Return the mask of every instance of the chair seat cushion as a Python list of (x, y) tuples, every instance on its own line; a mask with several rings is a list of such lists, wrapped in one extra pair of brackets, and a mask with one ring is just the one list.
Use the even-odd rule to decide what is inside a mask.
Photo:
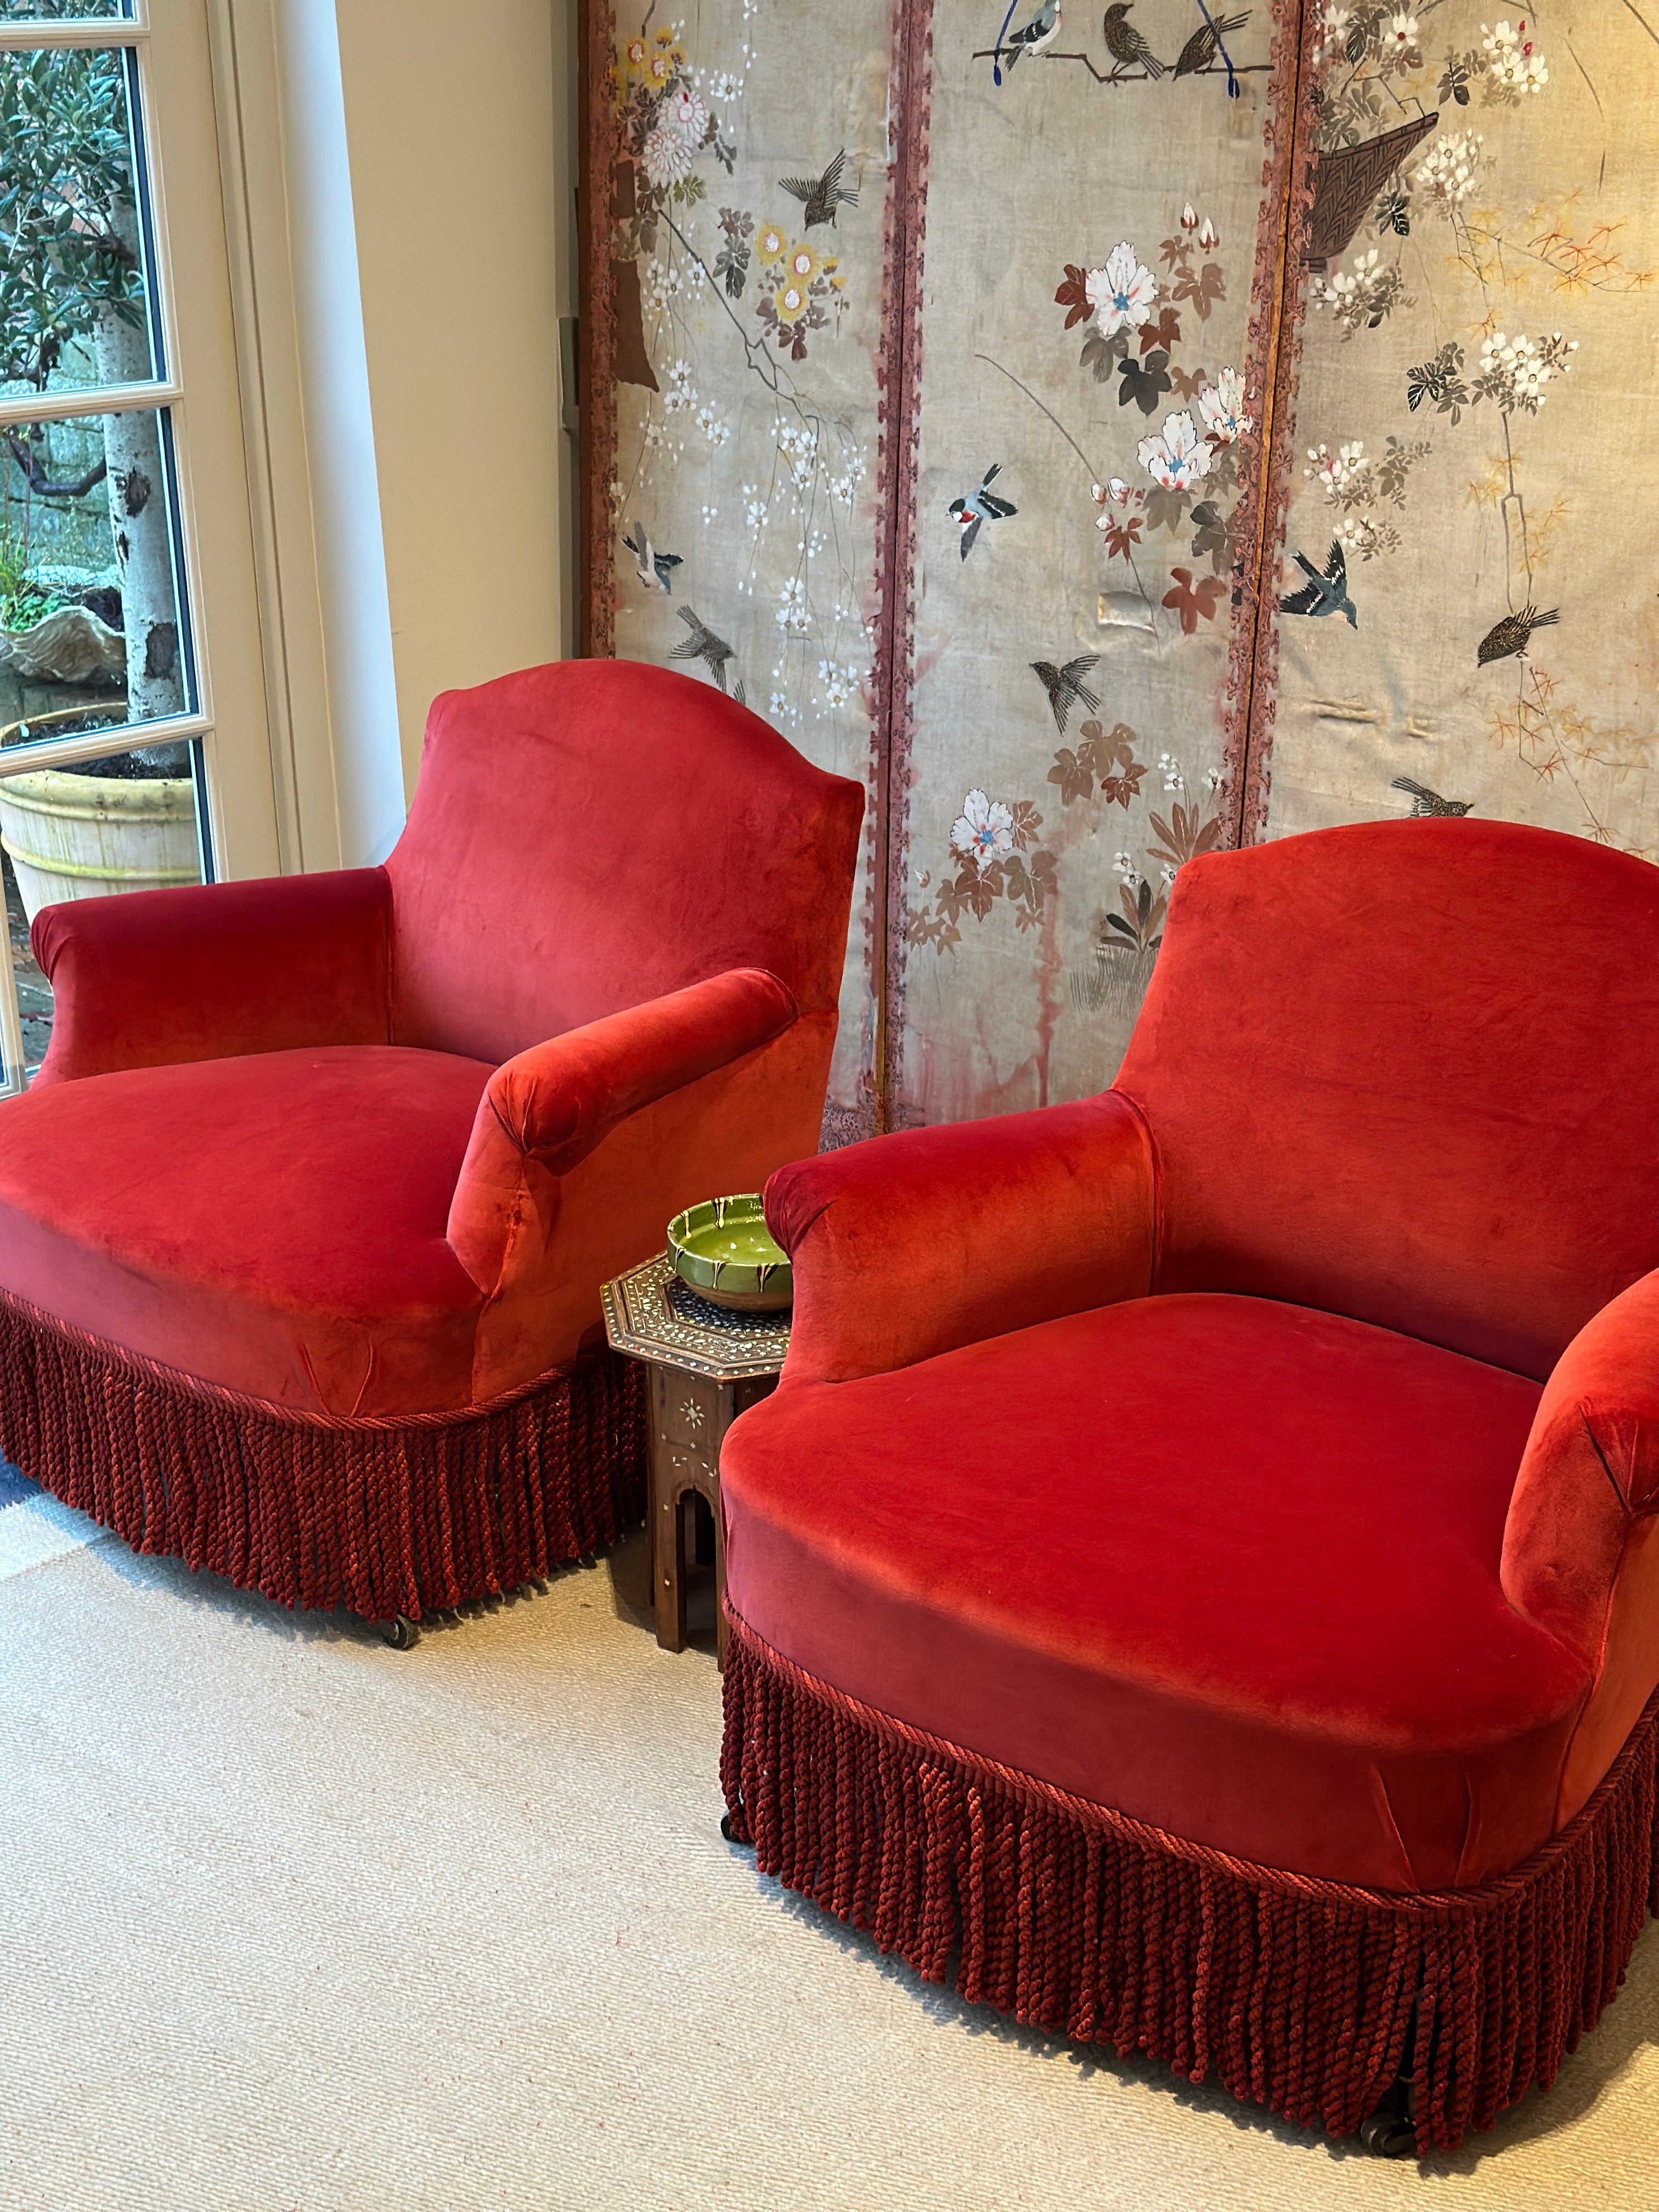
[(721, 1449), (728, 1599), (752, 1630), (805, 1670), (860, 1702), (975, 1753), (1181, 1837), (1279, 1869), (1395, 1891), (1474, 1885), (1516, 1865), (1553, 1832), (1565, 1753), (1589, 1686), (1582, 1662), (1510, 1609), (1498, 1580), (1505, 1512), (1540, 1390), (1532, 1381), (1370, 1325), (1252, 1297), (1189, 1294), (1136, 1300), (1030, 1328), (880, 1376), (842, 1383), (788, 1382), (735, 1424)]
[(0, 1108), (0, 1286), (59, 1319), (197, 1377), (281, 1405), (350, 1416), (446, 1409), (467, 1403), (481, 1294), (446, 1242), (447, 1211), (490, 1065), (445, 1053), (385, 1046), (295, 1050), (124, 1071), (40, 1086)]

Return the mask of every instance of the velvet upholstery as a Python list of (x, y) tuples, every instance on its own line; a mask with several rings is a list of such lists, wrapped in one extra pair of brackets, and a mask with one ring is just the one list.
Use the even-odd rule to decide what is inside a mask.
[(175, 1372), (283, 1408), (362, 1419), (465, 1411), (568, 1365), (600, 1333), (599, 1284), (655, 1249), (673, 1212), (713, 1193), (758, 1186), (779, 1163), (816, 1147), (831, 1048), (863, 795), (812, 768), (761, 720), (705, 684), (627, 663), (571, 663), (521, 673), (435, 702), (410, 821), (385, 868), (131, 896), (43, 910), (33, 941), (56, 994), (53, 1042), (31, 1092), (0, 1107), (0, 1294)]
[(1540, 1393), (1528, 1380), (1348, 1319), (1254, 1297), (1191, 1293), (1129, 1299), (977, 1342), (890, 1374), (783, 1389), (733, 1427), (722, 1453), (728, 1595), (757, 1634), (855, 1699), (1079, 1796), (1234, 1856), (1337, 1881), (1401, 1891), (1476, 1883), (1520, 1862), (1554, 1830), (1561, 1766), (1589, 1682), (1588, 1664), (1507, 1605), (1497, 1571), (1510, 1496)]
[(1292, 1299), (1392, 1327), (1545, 1380), (1571, 1340), (1597, 1310), (1659, 1262), (1659, 869), (1578, 838), (1492, 821), (1436, 818), (1347, 827), (1214, 856), (1180, 871), (1162, 952), (1115, 1087), (1146, 1113), (1157, 1141), (1162, 1224), (1155, 1288), (1231, 1290)]
[(1139, 1115), (1121, 1095), (1110, 1094), (1041, 1112), (916, 1131), (781, 1168), (768, 1187), (766, 1206), (773, 1231), (795, 1257), (795, 1291), (787, 1370), (790, 1379), (840, 1381), (885, 1370), (1033, 1322), (1147, 1292), (1153, 1261), (1155, 1198), (1152, 1143)]
[(122, 1070), (302, 1047), (391, 1043), (391, 885), (384, 869), (367, 869), (68, 902), (41, 909), (31, 936), (37, 960), (53, 987), (52, 1041), (34, 1087)]
[(325, 1048), (126, 1070), (35, 1090), (0, 1109), (0, 1253), (6, 1290), (61, 1320), (166, 1365), (271, 1402), (363, 1416), (467, 1403), (482, 1294), (445, 1238), (447, 1212), (490, 1069), (483, 1062), (385, 1046)]
[(1649, 1273), (1592, 1318), (1566, 1349), (1544, 1389), (1514, 1488), (1504, 1532), (1500, 1577), (1516, 1613), (1559, 1640), (1592, 1674), (1595, 1686), (1577, 1729), (1562, 1778), (1559, 1815), (1564, 1821), (1583, 1803), (1628, 1735), (1659, 1675), (1659, 1274)]
[(1564, 1832), (1607, 1771), (1659, 1682), (1659, 1071), (1650, 1048), (1659, 1005), (1659, 871), (1580, 841), (1501, 824), (1434, 819), (1337, 830), (1195, 860), (1182, 869), (1147, 1001), (1114, 1089), (1097, 1099), (972, 1127), (905, 1133), (781, 1170), (768, 1188), (768, 1218), (795, 1263), (797, 1323), (779, 1392), (734, 1424), (722, 1455), (728, 1598), (753, 1638), (860, 1709), (1193, 1844), (1304, 1875), (1399, 1893), (1487, 1883)]
[(529, 671), (434, 702), (407, 832), (386, 864), (393, 902), (393, 1039), (500, 1062), (550, 1037), (732, 969), (757, 967), (782, 981), (805, 1014), (832, 1014), (839, 1001), (854, 848), (863, 804), (856, 787), (810, 769), (785, 741), (714, 687), (633, 662), (589, 661)]

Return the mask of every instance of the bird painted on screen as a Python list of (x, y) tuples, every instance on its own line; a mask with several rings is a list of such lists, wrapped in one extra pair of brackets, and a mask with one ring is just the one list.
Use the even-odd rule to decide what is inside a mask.
[(988, 489), (1000, 471), (1000, 464), (994, 464), (986, 472), (977, 489), (951, 502), (949, 513), (960, 526), (960, 556), (965, 561), (984, 522), (1012, 517), (1018, 511), (1014, 505)]
[(1534, 629), (1556, 624), (1559, 620), (1559, 609), (1540, 613), (1529, 603), (1520, 613), (1505, 616), (1484, 637), (1478, 648), (1478, 665), (1485, 666), (1512, 656), (1524, 657)]
[(1127, 21), (1132, 0), (1120, 0), (1105, 10), (1103, 33), (1107, 46), (1118, 66), (1112, 75), (1119, 75), (1122, 68), (1139, 65), (1150, 79), (1159, 79), (1166, 73), (1166, 66), (1153, 54), (1144, 36)]
[(1349, 596), (1345, 555), (1340, 541), (1333, 541), (1325, 569), (1322, 573), (1300, 551), (1293, 557), (1309, 580), (1297, 590), (1281, 597), (1280, 605), (1283, 612), (1321, 617), (1343, 614), (1351, 626), (1357, 629), (1357, 613)]
[(1249, 9), (1237, 15), (1214, 21), (1206, 19), (1191, 35), (1176, 61), (1173, 74), (1176, 78), (1208, 70), (1215, 62), (1223, 39), (1243, 28), (1250, 19)]
[(1446, 799), (1407, 776), (1400, 776), (1392, 780), (1390, 788), (1410, 794), (1413, 801), (1410, 811), (1413, 818), (1431, 817), (1462, 817), (1471, 811), (1473, 803)]
[(1010, 70), (1023, 55), (1041, 53), (1055, 40), (1061, 27), (1062, 17), (1059, 0), (1043, 0), (1024, 26), (1003, 41), (1000, 50), (1000, 58)]
[(1077, 657), (1060, 668), (1043, 660), (1029, 664), (1043, 684), (1058, 729), (1064, 735), (1072, 706), (1081, 703), (1092, 712), (1098, 711), (1101, 703), (1099, 695), (1082, 681), (1098, 663), (1099, 654), (1091, 653)]
[(858, 191), (846, 188), (842, 182), (848, 156), (844, 148), (836, 155), (820, 178), (790, 177), (780, 179), (780, 188), (805, 204), (804, 228), (808, 230), (824, 222), (835, 225), (838, 205), (858, 205)]
[(622, 543), (633, 556), (641, 582), (647, 591), (672, 595), (672, 571), (682, 564), (681, 557), (655, 550), (637, 519), (632, 522), (630, 534), (624, 535)]
[[(700, 659), (706, 664), (713, 678), (723, 692), (727, 690), (726, 664), (734, 659), (734, 648), (709, 628), (690, 605), (683, 605), (678, 611), (690, 633), (686, 641), (669, 650), (669, 659), (684, 660)], [(740, 703), (745, 703), (745, 691), (741, 678), (735, 678), (731, 687), (732, 696)]]

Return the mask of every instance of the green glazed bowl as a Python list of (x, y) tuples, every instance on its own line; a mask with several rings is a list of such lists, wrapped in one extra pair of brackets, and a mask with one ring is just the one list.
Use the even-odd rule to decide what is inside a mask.
[(789, 1260), (766, 1230), (761, 1195), (750, 1194), (720, 1198), (692, 1206), (675, 1218), (667, 1229), (668, 1255), (678, 1276), (701, 1296), (718, 1305), (747, 1312), (774, 1312), (787, 1308), (793, 1300), (793, 1279)]

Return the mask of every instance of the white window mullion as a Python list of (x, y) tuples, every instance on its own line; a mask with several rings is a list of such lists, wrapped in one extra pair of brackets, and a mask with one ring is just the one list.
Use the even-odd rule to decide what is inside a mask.
[(0, 428), (37, 421), (84, 420), (115, 413), (177, 406), (183, 394), (175, 383), (156, 381), (0, 397)]
[(9, 19), (0, 24), (0, 51), (77, 48), (112, 49), (142, 46), (149, 38), (151, 27), (149, 0), (128, 0), (121, 11), (68, 18)]
[(65, 769), (138, 746), (149, 748), (190, 741), (207, 735), (212, 726), (205, 715), (198, 713), (158, 719), (141, 724), (121, 724), (74, 736), (0, 748), (0, 781), (13, 775), (35, 773), (46, 769)]

